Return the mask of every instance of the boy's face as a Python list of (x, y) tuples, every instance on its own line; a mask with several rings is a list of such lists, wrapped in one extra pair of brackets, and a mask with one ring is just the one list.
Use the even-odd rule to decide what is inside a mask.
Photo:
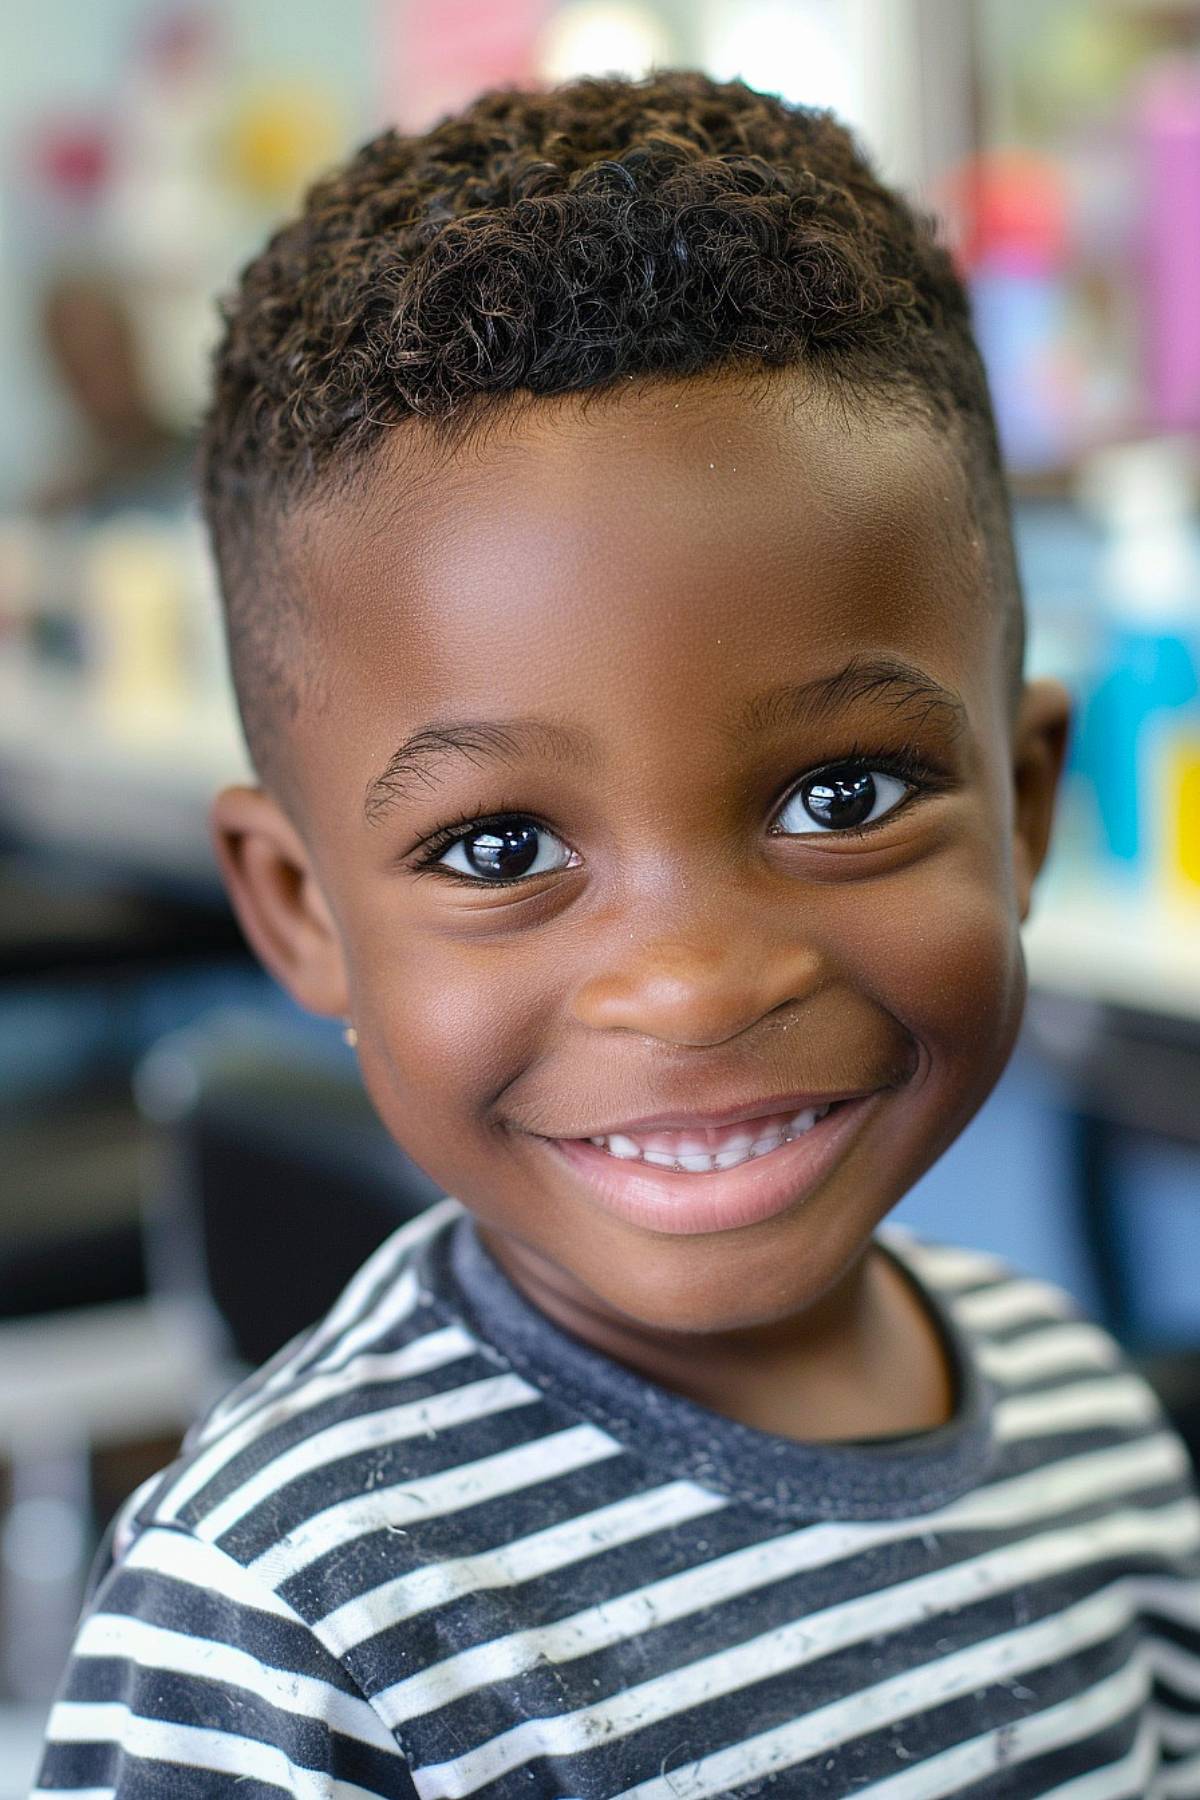
[[(395, 1139), (479, 1218), (489, 1243), (524, 1289), (569, 1323), (709, 1332), (782, 1322), (803, 1312), (854, 1270), (876, 1224), (973, 1116), (1010, 1055), (1025, 992), (1018, 928), (1045, 845), (1066, 720), (1061, 690), (1033, 684), (1013, 725), (1002, 620), (951, 442), (897, 415), (858, 423), (803, 397), (801, 378), (776, 375), (753, 395), (732, 380), (664, 384), (583, 406), (573, 397), (539, 406), (422, 479), (415, 442), (390, 449), (363, 508), (330, 509), (295, 538), (327, 696), (288, 727), (297, 822), (259, 790), (228, 790), (215, 807), (219, 854), (244, 926), (264, 960), (305, 1006), (353, 1018), (366, 1086)], [(666, 1162), (720, 1155), (723, 1166), (675, 1170)]]

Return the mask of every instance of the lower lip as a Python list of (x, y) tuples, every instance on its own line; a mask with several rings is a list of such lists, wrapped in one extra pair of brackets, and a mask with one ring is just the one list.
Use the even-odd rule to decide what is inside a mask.
[(882, 1096), (879, 1092), (839, 1104), (807, 1132), (765, 1154), (726, 1170), (692, 1174), (676, 1172), (632, 1159), (619, 1159), (585, 1139), (541, 1139), (586, 1184), (590, 1197), (620, 1219), (641, 1228), (682, 1236), (741, 1228), (773, 1218), (807, 1198), (838, 1160), (847, 1142)]

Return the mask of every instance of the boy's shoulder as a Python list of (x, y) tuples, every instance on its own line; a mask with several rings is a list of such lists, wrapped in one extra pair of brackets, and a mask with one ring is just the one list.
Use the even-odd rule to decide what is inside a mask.
[(876, 1239), (932, 1295), (953, 1308), (965, 1323), (986, 1331), (1086, 1317), (1078, 1300), (1061, 1285), (1035, 1274), (993, 1251), (964, 1246), (924, 1236), (901, 1222), (888, 1221), (877, 1230)]
[[(426, 1252), (465, 1212), (459, 1201), (445, 1198), (395, 1230), (360, 1267), (328, 1312), (222, 1395), (187, 1432), (177, 1459), (141, 1485), (125, 1502), (110, 1531), (115, 1558), (144, 1528), (173, 1526), (219, 1541), (223, 1519), (254, 1506), (256, 1496), (303, 1476), (304, 1466), (381, 1443), (380, 1408), (385, 1408), (389, 1439), (431, 1430), (431, 1396), (461, 1376), (467, 1380), (479, 1370), (463, 1366), (489, 1352), (427, 1285)], [(341, 1432), (341, 1445), (329, 1434)]]
[[(914, 1277), (951, 1327), (992, 1389), (995, 1399), (993, 1428), (999, 1439), (1013, 1443), (1024, 1439), (1049, 1442), (1078, 1431), (1147, 1432), (1167, 1425), (1166, 1414), (1157, 1394), (1113, 1335), (1089, 1317), (1076, 1297), (1055, 1282), (1031, 1274), (997, 1254), (923, 1238), (901, 1225), (890, 1223), (881, 1228), (876, 1237)], [(1187, 1468), (1180, 1446), (1180, 1470)]]

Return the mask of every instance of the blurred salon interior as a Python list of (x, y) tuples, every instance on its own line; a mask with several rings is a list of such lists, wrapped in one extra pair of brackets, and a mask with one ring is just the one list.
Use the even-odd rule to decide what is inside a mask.
[(968, 280), (1008, 461), (1031, 630), (1029, 669), (1067, 682), (1077, 713), (1055, 849), (1026, 938), (1033, 993), (1021, 1046), (988, 1106), (901, 1208), (912, 1231), (992, 1250), (1069, 1289), (1147, 1371), (1193, 1449), (1200, 1447), (1200, 28), (1200, 0), (327, 0), (7, 0), (0, 12), (0, 1104), (0, 1800), (23, 1797), (99, 1536), (124, 1496), (171, 1457), (189, 1420), (229, 1382), (323, 1312), (367, 1252), (436, 1191), (375, 1122), (338, 1022), (303, 1015), (261, 971), (242, 942), (217, 878), (205, 820), (212, 791), (248, 771), (228, 684), (212, 574), (189, 483), (219, 293), (316, 174), (388, 122), (419, 129), (486, 86), (689, 65), (836, 111), (856, 128), (884, 175), (938, 214)]

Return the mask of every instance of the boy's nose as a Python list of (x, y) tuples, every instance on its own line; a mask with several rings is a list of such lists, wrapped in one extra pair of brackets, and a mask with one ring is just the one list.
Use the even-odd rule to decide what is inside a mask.
[(594, 1029), (624, 1030), (679, 1045), (712, 1047), (735, 1037), (781, 1006), (812, 994), (826, 977), (820, 954), (810, 943), (770, 944), (758, 932), (728, 930), (720, 931), (644, 938), (619, 959), (583, 982), (576, 992), (573, 1009), (578, 1020)]

